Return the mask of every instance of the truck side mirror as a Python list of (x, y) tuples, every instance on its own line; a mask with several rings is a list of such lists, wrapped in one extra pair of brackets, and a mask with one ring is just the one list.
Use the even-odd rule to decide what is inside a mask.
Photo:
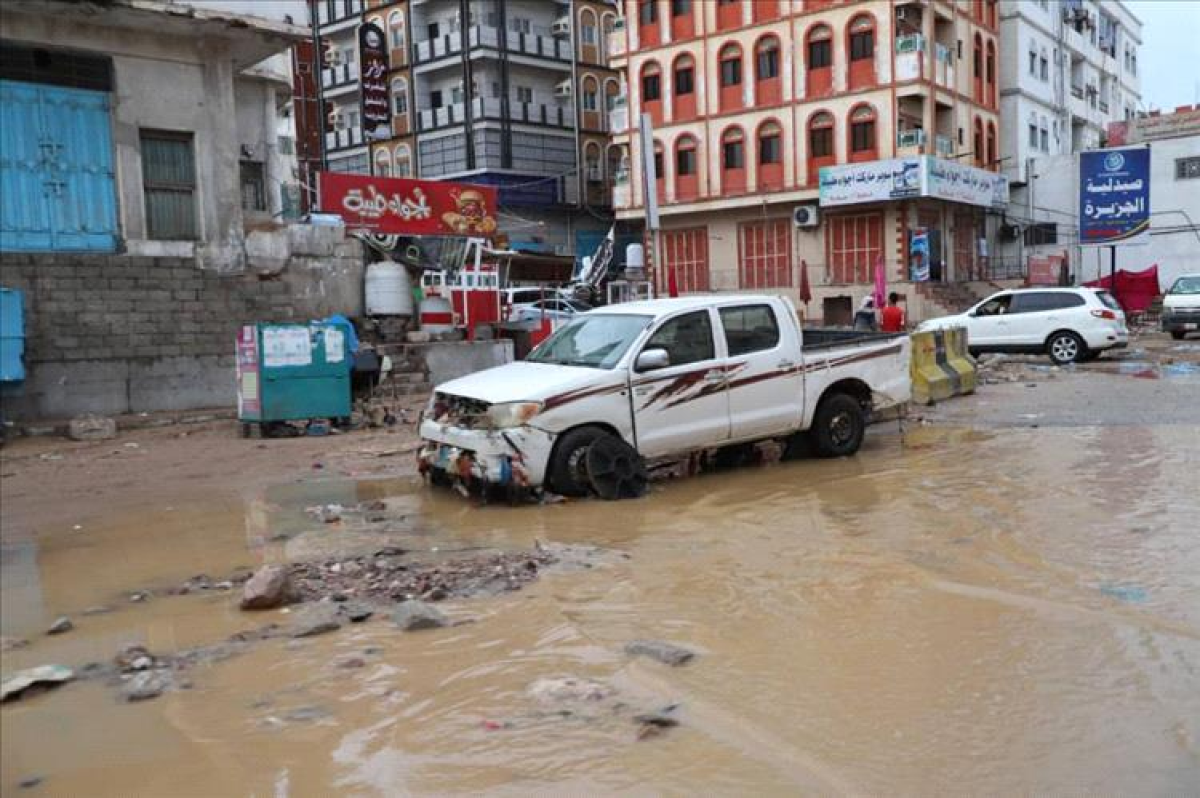
[(645, 350), (640, 353), (636, 360), (635, 366), (635, 370), (639, 372), (645, 372), (664, 368), (670, 365), (670, 358), (667, 350), (659, 348)]

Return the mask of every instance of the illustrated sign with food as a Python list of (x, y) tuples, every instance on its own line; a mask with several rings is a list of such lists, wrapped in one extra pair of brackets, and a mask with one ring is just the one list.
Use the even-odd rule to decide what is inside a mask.
[(417, 235), (452, 235), (490, 237), (497, 229), (497, 192), (494, 187), (459, 183), (322, 172), (319, 187), (321, 212), (340, 216), (349, 228), (362, 229), (381, 234)]

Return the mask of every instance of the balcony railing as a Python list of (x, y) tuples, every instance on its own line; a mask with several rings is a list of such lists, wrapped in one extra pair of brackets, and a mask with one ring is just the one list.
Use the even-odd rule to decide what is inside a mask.
[(897, 54), (923, 52), (925, 49), (925, 42), (924, 37), (920, 34), (909, 34), (897, 37), (895, 44), (895, 49)]
[(953, 140), (950, 136), (938, 135), (935, 138), (935, 153), (938, 157), (947, 158), (951, 158), (954, 153), (954, 144)]
[(615, 132), (622, 132), (627, 130), (629, 126), (629, 113), (627, 107), (618, 107), (609, 111), (609, 119), (610, 131)]
[(359, 73), (357, 64), (349, 63), (330, 67), (323, 68), (321, 78), (323, 88), (327, 89), (358, 81)]
[[(570, 126), (571, 120), (566, 106), (541, 103), (528, 103), (508, 101), (508, 121), (537, 125), (565, 128)], [(424, 109), (417, 114), (418, 129), (422, 131), (463, 124), (466, 120), (466, 106), (462, 103), (455, 103), (435, 109)], [(504, 119), (504, 103), (498, 98), (477, 98), (472, 101), (470, 110), (474, 120), (492, 119), (497, 120)]]
[(897, 147), (902, 149), (907, 148), (915, 148), (922, 147), (926, 140), (924, 129), (898, 130), (897, 139)]
[(456, 54), (461, 52), (462, 45), (461, 36), (457, 31), (434, 38), (413, 42), (413, 63), (418, 64), (428, 62)]
[(1078, 99), (1083, 99), (1084, 93), (1083, 86), (1073, 85), (1072, 84), (1071, 91), (1072, 96)]
[(615, 30), (607, 35), (607, 53), (610, 58), (624, 56), (626, 48), (626, 36), (624, 30)]
[(329, 150), (337, 150), (363, 145), (363, 136), (361, 127), (352, 127), (347, 129), (328, 131), (326, 133), (326, 148)]
[(535, 34), (528, 34), (509, 31), (507, 35), (507, 45), (509, 52), (523, 54), (538, 57), (565, 61), (571, 59), (571, 52), (570, 43), (562, 39)]
[[(510, 53), (564, 61), (569, 61), (571, 54), (569, 42), (562, 39), (535, 33), (523, 33), (507, 31), (504, 40)], [(459, 54), (462, 50), (462, 34), (458, 31), (452, 31), (436, 38), (413, 42), (413, 64), (422, 64)], [(468, 42), (470, 47), (480, 47), (499, 48), (501, 41), (501, 30), (491, 26), (475, 25), (468, 30)]]

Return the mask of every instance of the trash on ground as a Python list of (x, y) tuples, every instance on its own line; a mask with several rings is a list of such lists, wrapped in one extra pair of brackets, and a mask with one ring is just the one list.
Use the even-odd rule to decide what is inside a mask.
[(19, 671), (0, 685), (0, 702), (18, 699), (24, 696), (31, 688), (50, 689), (57, 687), (73, 679), (75, 675), (71, 668), (55, 664), (50, 664)]

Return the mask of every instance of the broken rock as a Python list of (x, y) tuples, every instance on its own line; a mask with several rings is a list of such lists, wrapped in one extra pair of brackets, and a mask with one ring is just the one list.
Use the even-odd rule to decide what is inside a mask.
[(292, 638), (301, 638), (313, 636), (337, 630), (342, 626), (337, 607), (327, 602), (322, 602), (303, 609), (297, 613), (289, 632)]
[(32, 688), (37, 687), (48, 689), (56, 687), (73, 679), (74, 673), (71, 668), (60, 665), (44, 665), (17, 672), (14, 676), (0, 684), (0, 702), (12, 700), (19, 698)]
[(651, 640), (635, 640), (626, 644), (625, 651), (628, 655), (646, 657), (673, 667), (681, 666), (695, 657), (694, 652), (684, 647), (663, 641)]
[(280, 565), (266, 565), (261, 568), (245, 583), (240, 606), (244, 610), (256, 610), (276, 608), (288, 600), (289, 581), (288, 573), (285, 567)]
[(72, 630), (74, 626), (71, 620), (67, 616), (63, 616), (56, 619), (52, 625), (47, 630), (47, 635), (58, 635)]
[(175, 686), (175, 678), (170, 670), (149, 670), (137, 672), (122, 685), (120, 693), (122, 698), (128, 702), (134, 702), (154, 699)]
[(86, 415), (71, 420), (68, 429), (68, 436), (72, 439), (78, 441), (95, 441), (115, 438), (117, 433), (116, 422), (111, 418), (92, 415)]
[(445, 614), (435, 607), (422, 601), (410, 600), (399, 604), (393, 614), (393, 620), (398, 627), (404, 631), (413, 631), (446, 627), (450, 622)]

